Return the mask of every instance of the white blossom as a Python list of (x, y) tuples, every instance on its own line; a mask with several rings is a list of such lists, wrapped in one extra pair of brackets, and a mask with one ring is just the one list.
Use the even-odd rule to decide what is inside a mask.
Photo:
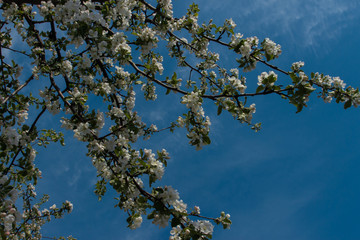
[(236, 26), (235, 22), (232, 20), (232, 18), (228, 19), (227, 18), (225, 22), (229, 25), (231, 29), (234, 29)]
[(195, 228), (198, 231), (204, 234), (212, 234), (214, 226), (208, 221), (206, 220), (199, 220), (195, 222), (192, 222), (192, 224)]
[(152, 48), (156, 47), (156, 42), (158, 42), (158, 38), (156, 36), (156, 32), (150, 28), (148, 27), (144, 27), (146, 28), (141, 29), (139, 34), (138, 32), (138, 36), (141, 41), (142, 41), (141, 48), (143, 54), (147, 54)]
[(338, 77), (334, 77), (332, 80), (334, 87), (344, 89), (346, 85), (343, 81), (344, 80), (342, 80)]
[(238, 45), (243, 37), (243, 34), (239, 33), (237, 33), (233, 35), (232, 34), (231, 39), (230, 46), (234, 47)]
[(172, 17), (173, 13), (172, 2), (171, 4), (172, 0), (159, 0), (159, 2), (162, 6), (165, 11), (165, 12), (168, 17)]
[(3, 132), (3, 136), (5, 137), (8, 143), (9, 144), (13, 146), (17, 146), (19, 144), (20, 136), (16, 130), (10, 127), (7, 127)]
[(198, 112), (199, 112), (202, 117), (203, 115), (203, 111), (201, 106), (200, 95), (199, 97), (199, 92), (190, 92), (192, 93), (183, 96), (182, 99), (181, 103), (186, 104), (186, 107), (190, 109), (191, 109), (191, 111), (195, 113)]
[(281, 54), (281, 46), (278, 44), (277, 44), (268, 38), (265, 38), (264, 43), (263, 41), (262, 45), (264, 49), (267, 54), (272, 55), (276, 58)]
[(65, 202), (65, 206), (69, 213), (71, 213), (73, 209), (73, 204), (67, 200)]
[(6, 182), (8, 181), (8, 176), (7, 175), (3, 175), (2, 177), (1, 175), (0, 182), (1, 186), (2, 185)]
[[(257, 85), (261, 86), (262, 85), (270, 86), (270, 87), (274, 85), (275, 81), (276, 81), (278, 76), (272, 71), (268, 72), (270, 73), (264, 72), (262, 72), (261, 75), (258, 76), (258, 81)], [(269, 79), (270, 78), (274, 80), (268, 83), (264, 84), (264, 81)]]
[(291, 67), (293, 71), (299, 71), (301, 67), (302, 68), (304, 66), (304, 62), (303, 61), (300, 61), (293, 63)]
[(170, 215), (167, 215), (155, 214), (154, 218), (152, 222), (153, 223), (157, 225), (158, 225), (163, 228), (167, 226), (170, 218)]
[(133, 221), (133, 222), (130, 226), (131, 229), (135, 229), (140, 227), (143, 219), (142, 218), (141, 216), (138, 216), (134, 218)]
[(69, 76), (73, 68), (71, 62), (68, 60), (66, 60), (62, 62), (62, 67), (65, 73), (65, 74)]
[(177, 226), (172, 228), (171, 232), (170, 230), (171, 237), (170, 235), (169, 240), (179, 240), (183, 239), (179, 236), (181, 234), (182, 230), (180, 226), (179, 225)]
[(21, 110), (17, 115), (18, 119), (18, 123), (19, 125), (25, 122), (26, 119), (28, 119), (28, 114), (27, 110)]
[(158, 131), (158, 129), (156, 125), (152, 124), (151, 125), (149, 128), (150, 130), (154, 132)]
[(7, 232), (11, 231), (12, 229), (12, 223), (15, 222), (15, 217), (11, 214), (7, 215), (4, 219), (4, 231)]

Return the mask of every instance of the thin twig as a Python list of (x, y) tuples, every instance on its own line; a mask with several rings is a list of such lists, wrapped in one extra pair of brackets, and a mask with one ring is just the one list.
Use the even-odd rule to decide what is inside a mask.
[(24, 84), (23, 84), (18, 88), (10, 95), (4, 99), (1, 103), (2, 104), (4, 104), (11, 98), (16, 94), (27, 85), (28, 85), (29, 82), (34, 79), (34, 75), (31, 75), (25, 82)]

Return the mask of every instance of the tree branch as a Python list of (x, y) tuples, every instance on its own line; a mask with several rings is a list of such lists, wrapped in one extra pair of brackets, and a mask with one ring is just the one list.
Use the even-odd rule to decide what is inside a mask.
[(27, 85), (30, 81), (34, 79), (34, 75), (31, 75), (25, 82), (24, 84), (23, 84), (18, 88), (10, 95), (4, 99), (1, 103), (2, 104), (4, 104), (11, 98), (16, 94)]

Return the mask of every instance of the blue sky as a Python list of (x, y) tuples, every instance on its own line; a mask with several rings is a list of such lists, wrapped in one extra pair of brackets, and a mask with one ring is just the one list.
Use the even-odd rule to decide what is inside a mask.
[[(262, 122), (264, 128), (257, 133), (235, 121), (226, 112), (217, 118), (215, 106), (206, 105), (206, 112), (212, 120), (212, 144), (200, 151), (188, 146), (184, 131), (178, 131), (171, 135), (167, 133), (155, 136), (152, 142), (144, 144), (155, 149), (166, 148), (172, 156), (161, 184), (170, 185), (179, 190), (181, 198), (190, 206), (200, 205), (202, 214), (217, 217), (222, 210), (231, 214), (233, 223), (230, 231), (215, 227), (214, 239), (240, 239), (247, 240), (274, 239), (278, 240), (359, 239), (360, 231), (358, 224), (360, 192), (360, 178), (358, 172), (360, 168), (359, 109), (343, 110), (343, 106), (332, 103), (326, 104), (315, 96), (310, 99), (309, 106), (297, 115), (295, 108), (275, 95), (250, 99), (257, 104), (257, 111), (254, 117), (254, 122)], [(321, 72), (334, 76), (339, 76), (352, 86), (360, 86), (360, 80), (357, 74), (360, 64), (357, 55), (360, 51), (360, 5), (359, 1), (341, 0), (236, 0), (221, 1), (213, 0), (198, 0), (202, 20), (213, 18), (216, 23), (220, 23), (226, 18), (232, 18), (238, 25), (236, 30), (247, 36), (257, 36), (261, 39), (268, 37), (281, 45), (283, 53), (275, 63), (287, 71), (292, 62), (304, 60), (306, 72)], [(79, 239), (94, 240), (100, 239), (117, 240), (168, 239), (170, 229), (162, 229), (145, 222), (141, 228), (134, 231), (127, 229), (123, 211), (113, 208), (115, 195), (111, 190), (102, 202), (98, 202), (93, 192), (96, 173), (85, 153), (86, 149), (68, 131), (66, 140), (67, 146), (63, 148), (53, 145), (40, 152), (37, 158), (39, 168), (43, 170), (43, 179), (38, 186), (39, 191), (49, 193), (52, 202), (59, 203), (69, 199), (75, 204), (73, 213), (44, 227), (44, 236), (71, 235)], [(176, 119), (182, 109), (177, 102), (179, 96), (165, 97), (160, 94), (158, 104), (144, 102), (139, 95), (137, 108), (145, 121), (154, 121), (160, 126), (170, 120)], [(176, 0), (173, 5), (175, 14), (182, 13), (192, 1)], [(223, 49), (219, 50), (224, 66), (233, 67), (234, 61)], [(256, 77), (264, 68), (247, 75), (248, 83), (256, 83)], [(47, 118), (42, 124), (54, 126), (58, 125), (58, 119)], [(164, 66), (170, 71), (176, 70), (176, 66)]]

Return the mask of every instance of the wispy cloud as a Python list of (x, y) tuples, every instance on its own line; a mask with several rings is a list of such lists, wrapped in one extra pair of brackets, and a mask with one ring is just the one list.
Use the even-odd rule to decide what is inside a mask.
[(267, 36), (278, 37), (282, 35), (290, 36), (293, 41), (298, 45), (300, 44), (306, 47), (313, 45), (319, 45), (326, 41), (336, 39), (339, 34), (346, 28), (357, 23), (360, 17), (358, 13), (360, 8), (360, 3), (356, 1), (319, 0), (315, 1), (306, 0), (302, 1), (294, 0), (267, 0), (269, 1), (257, 0), (227, 1), (223, 2), (217, 1), (208, 1), (200, 0), (199, 3), (203, 14), (211, 18), (216, 16), (216, 21), (220, 18), (233, 18), (238, 25), (238, 30), (246, 35), (258, 35), (261, 37)]
[[(301, 216), (300, 212), (316, 199), (317, 195), (316, 189), (313, 191), (303, 191), (293, 195), (280, 194), (280, 195), (273, 194), (270, 196), (265, 196), (261, 203), (256, 208), (252, 208), (251, 211), (245, 211), (238, 220), (242, 226), (242, 230), (240, 234), (243, 239), (265, 239), (269, 236), (276, 237), (276, 239), (307, 239), (306, 231), (302, 231), (302, 224), (299, 223)], [(261, 231), (257, 230), (261, 229)]]

